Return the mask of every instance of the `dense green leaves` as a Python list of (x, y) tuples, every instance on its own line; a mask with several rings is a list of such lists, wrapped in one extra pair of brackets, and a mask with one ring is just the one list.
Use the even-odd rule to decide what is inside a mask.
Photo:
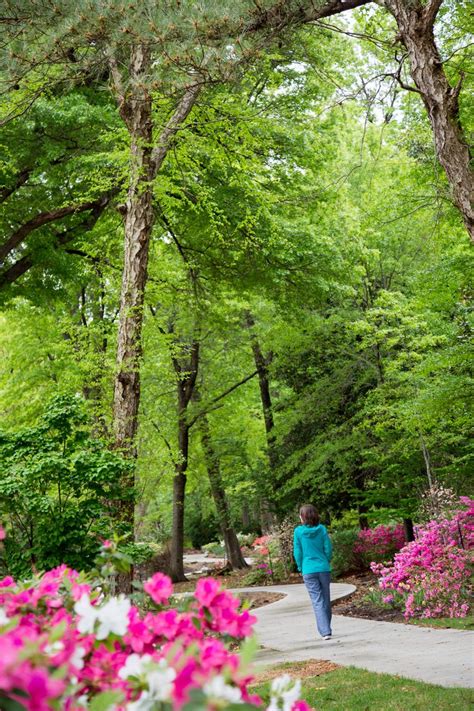
[[(435, 158), (431, 131), (419, 94), (402, 90), (411, 80), (405, 56), (394, 48), (395, 22), (382, 8), (369, 6), (346, 22), (342, 17), (294, 30), (278, 43), (263, 30), (258, 43), (245, 34), (236, 42), (235, 29), (260, 12), (254, 3), (180, 3), (141, 3), (132, 18), (123, 3), (46, 3), (40, 18), (36, 3), (25, 0), (5, 6), (35, 20), (14, 37), (12, 56), (3, 55), (2, 80), (11, 102), (1, 101), (2, 117), (16, 116), (1, 128), (0, 161), (2, 246), (5, 252), (0, 269), (0, 391), (5, 431), (0, 449), (5, 470), (0, 496), (11, 534), (6, 548), (10, 567), (51, 565), (62, 560), (81, 567), (91, 561), (96, 534), (107, 535), (111, 510), (104, 502), (124, 500), (119, 484), (129, 471), (101, 440), (112, 441), (111, 406), (114, 352), (120, 298), (124, 205), (130, 175), (128, 134), (119, 113), (110, 56), (117, 60), (125, 93), (130, 89), (126, 67), (132, 44), (152, 39), (155, 59), (146, 84), (152, 94), (155, 140), (173, 110), (176, 92), (197, 73), (205, 85), (189, 119), (180, 128), (152, 189), (154, 216), (144, 313), (141, 371), (142, 389), (137, 470), (137, 536), (166, 542), (171, 530), (172, 479), (184, 456), (177, 428), (184, 421), (190, 436), (187, 466), (186, 535), (196, 545), (219, 535), (199, 433), (200, 417), (207, 415), (233, 522), (239, 530), (259, 529), (261, 500), (267, 498), (281, 517), (306, 498), (315, 501), (328, 519), (355, 511), (379, 520), (415, 515), (419, 493), (435, 479), (465, 494), (473, 455), (469, 433), (472, 402), (472, 256), (446, 180)], [(460, 100), (461, 122), (470, 129), (469, 55), (461, 37), (469, 19), (465, 3), (445, 2), (438, 24), (440, 48), (452, 86), (465, 74)], [(252, 348), (252, 333), (267, 361), (274, 424), (271, 462)], [(186, 380), (193, 343), (200, 347), (196, 390), (182, 415), (177, 396), (178, 382)], [(61, 392), (82, 393), (89, 421), (72, 398), (49, 399)], [(35, 21), (44, 29), (44, 39), (37, 38)], [(250, 312), (255, 323), (251, 333), (245, 315)], [(31, 62), (32, 56), (43, 66), (43, 75)], [(27, 105), (36, 89), (41, 96)]]
[(91, 436), (89, 423), (80, 400), (74, 397), (57, 395), (45, 408), (42, 417), (34, 426), (11, 433), (0, 433), (0, 460), (2, 471), (0, 486), (0, 515), (8, 524), (8, 532), (2, 564), (5, 569), (16, 574), (23, 574), (31, 568), (43, 570), (65, 563), (79, 569), (90, 567), (96, 556), (100, 538), (110, 536), (115, 509), (124, 498), (134, 494), (124, 489), (123, 481), (131, 468), (119, 455), (107, 450), (101, 441)]

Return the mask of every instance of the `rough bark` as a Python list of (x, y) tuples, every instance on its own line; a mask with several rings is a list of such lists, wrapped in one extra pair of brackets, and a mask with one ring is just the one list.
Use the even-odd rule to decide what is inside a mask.
[[(147, 76), (151, 68), (150, 48), (139, 44), (131, 50), (130, 71), (130, 86), (124, 91), (116, 62), (111, 58), (111, 71), (121, 115), (129, 131), (131, 140), (131, 176), (125, 210), (124, 259), (122, 280), (114, 391), (113, 418), (116, 446), (132, 459), (137, 456), (136, 441), (140, 395), (140, 364), (142, 352), (142, 337), (143, 309), (148, 263), (149, 247), (154, 221), (152, 183), (160, 170), (177, 130), (189, 114), (201, 89), (198, 84), (188, 87), (174, 113), (163, 130), (155, 146), (153, 146), (152, 99), (147, 87)], [(124, 504), (124, 516), (130, 525), (133, 521), (133, 505), (128, 502)], [(127, 484), (133, 488), (134, 482), (132, 476)]]
[[(136, 456), (135, 436), (137, 429), (137, 418), (140, 395), (140, 367), (144, 293), (147, 275), (149, 244), (153, 223), (152, 189), (151, 184), (153, 177), (151, 165), (152, 143), (152, 99), (143, 82), (151, 62), (149, 50), (141, 45), (132, 50), (130, 68), (131, 88), (126, 100), (121, 101), (121, 114), (129, 130), (131, 141), (131, 177), (126, 203), (124, 245), (124, 263), (123, 267), (114, 390), (113, 420), (116, 446), (132, 457)], [(128, 511), (129, 520), (133, 519), (133, 511)]]
[(183, 558), (184, 540), (184, 512), (186, 481), (186, 473), (188, 465), (189, 443), (189, 435), (190, 427), (187, 415), (188, 407), (194, 392), (199, 366), (199, 342), (194, 340), (189, 349), (189, 357), (173, 356), (172, 360), (177, 379), (178, 423), (178, 458), (175, 465), (175, 475), (173, 481), (173, 513), (171, 551), (170, 572), (173, 582), (185, 581)]
[(239, 542), (231, 521), (230, 511), (222, 479), (219, 460), (213, 446), (208, 418), (205, 414), (200, 420), (201, 440), (203, 449), (210, 483), (211, 491), (215, 504), (218, 516), (220, 526), (224, 541), (227, 559), (232, 569), (244, 569), (249, 567), (242, 554)]
[(396, 20), (401, 40), (406, 47), (411, 66), (411, 75), (426, 108), (432, 128), (437, 156), (446, 174), (451, 187), (453, 200), (459, 209), (471, 239), (474, 240), (474, 175), (471, 165), (471, 157), (468, 143), (464, 135), (459, 116), (459, 96), (462, 80), (454, 87), (449, 84), (436, 43), (433, 30), (434, 21), (443, 0), (431, 0), (423, 3), (419, 0), (408, 2), (404, 0), (385, 0), (385, 4)]
[[(263, 413), (267, 445), (267, 454), (270, 468), (270, 472), (274, 472), (276, 465), (274, 427), (273, 410), (270, 389), (270, 384), (268, 366), (271, 360), (271, 356), (264, 356), (263, 352), (256, 334), (254, 330), (255, 322), (251, 313), (248, 310), (245, 315), (246, 325), (249, 330), (251, 346), (253, 354), (259, 382), (259, 387)], [(260, 515), (262, 531), (267, 533), (273, 524), (273, 518), (270, 503), (265, 493), (261, 498), (260, 503)]]

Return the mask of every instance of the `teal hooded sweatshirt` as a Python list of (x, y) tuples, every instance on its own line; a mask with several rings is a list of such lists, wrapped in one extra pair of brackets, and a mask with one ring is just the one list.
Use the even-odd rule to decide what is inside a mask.
[(319, 524), (316, 526), (301, 525), (295, 528), (293, 542), (294, 556), (298, 569), (303, 575), (321, 572), (330, 572), (331, 569), (330, 562), (332, 555), (332, 546), (325, 525)]

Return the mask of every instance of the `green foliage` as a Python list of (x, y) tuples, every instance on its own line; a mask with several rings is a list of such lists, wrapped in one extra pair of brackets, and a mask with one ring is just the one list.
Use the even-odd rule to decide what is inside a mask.
[(107, 449), (105, 443), (91, 436), (91, 424), (88, 420), (81, 400), (75, 396), (57, 395), (44, 408), (42, 416), (35, 425), (12, 433), (2, 432), (0, 436), (0, 458), (3, 474), (0, 484), (0, 514), (8, 529), (2, 565), (5, 570), (15, 575), (23, 575), (30, 569), (44, 570), (65, 563), (76, 569), (87, 569), (93, 564), (101, 538), (108, 538), (112, 533), (112, 518), (121, 502), (134, 495), (125, 485), (132, 469), (121, 456)]
[(213, 541), (205, 544), (201, 546), (202, 550), (203, 550), (212, 556), (224, 556), (225, 552), (224, 542)]
[[(472, 408), (472, 256), (440, 167), (436, 163), (431, 130), (418, 94), (402, 91), (393, 77), (411, 78), (393, 57), (394, 21), (383, 8), (370, 5), (354, 14), (347, 26), (343, 17), (331, 19), (331, 27), (351, 30), (351, 38), (320, 24), (297, 29), (277, 43), (263, 32), (256, 45), (240, 28), (256, 7), (246, 2), (148, 3), (129, 9), (122, 2), (88, 3), (65, 0), (43, 7), (30, 0), (7, 0), (6, 7), (24, 24), (3, 25), (13, 51), (0, 50), (0, 119), (11, 117), (0, 129), (0, 226), (6, 240), (38, 214), (104, 198), (99, 209), (78, 210), (29, 232), (8, 254), (0, 268), (0, 395), (3, 421), (2, 460), (7, 468), (1, 503), (15, 533), (7, 555), (15, 569), (67, 559), (73, 565), (88, 565), (95, 532), (110, 525), (103, 499), (122, 498), (114, 488), (127, 471), (96, 437), (109, 434), (123, 242), (122, 208), (130, 178), (129, 135), (117, 109), (108, 61), (111, 54), (117, 59), (125, 92), (131, 87), (128, 65), (134, 42), (152, 40), (154, 62), (146, 81), (153, 98), (154, 142), (174, 109), (174, 98), (197, 72), (206, 85), (192, 115), (176, 136), (159, 177), (152, 186), (156, 219), (151, 247), (144, 317), (140, 423), (137, 465), (137, 537), (152, 544), (170, 539), (173, 479), (182, 455), (176, 435), (179, 411), (173, 360), (184, 355), (193, 339), (200, 341), (199, 402), (191, 400), (186, 417), (191, 428), (185, 509), (186, 538), (195, 548), (221, 537), (198, 434), (199, 410), (206, 411), (235, 529), (259, 532), (261, 499), (267, 499), (281, 521), (305, 500), (313, 500), (328, 520), (340, 519), (335, 536), (335, 571), (350, 570), (349, 531), (362, 513), (375, 523), (417, 514), (419, 497), (430, 477), (458, 493), (468, 493), (473, 457), (470, 416)], [(461, 118), (468, 131), (473, 116), (469, 51), (458, 40), (470, 21), (466, 3), (445, 2), (436, 27), (444, 64), (453, 87), (464, 74), (460, 100)], [(274, 422), (271, 465), (257, 377), (231, 389), (256, 369), (244, 314), (249, 310), (255, 319), (254, 332), (268, 361)], [(93, 426), (68, 414), (72, 432), (62, 434), (41, 416), (44, 402), (61, 392), (83, 393)], [(129, 548), (133, 558), (146, 564), (149, 550)], [(30, 266), (13, 281), (10, 269)], [(47, 521), (58, 521), (47, 543)]]
[(360, 563), (354, 553), (354, 546), (357, 540), (358, 530), (356, 527), (351, 529), (338, 529), (331, 532), (331, 539), (333, 547), (333, 556), (331, 562), (332, 573), (334, 577), (339, 577), (355, 570), (359, 569)]
[(221, 538), (221, 533), (217, 516), (215, 510), (208, 505), (204, 505), (199, 495), (191, 493), (187, 502), (185, 532), (186, 537), (189, 539), (193, 548), (200, 548), (208, 543), (212, 543)]

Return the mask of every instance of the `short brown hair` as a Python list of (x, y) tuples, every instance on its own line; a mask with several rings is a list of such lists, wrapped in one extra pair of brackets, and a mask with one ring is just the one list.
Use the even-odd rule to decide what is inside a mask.
[(302, 505), (299, 512), (304, 524), (310, 526), (315, 526), (319, 524), (319, 514), (317, 510), (314, 506), (310, 504)]

